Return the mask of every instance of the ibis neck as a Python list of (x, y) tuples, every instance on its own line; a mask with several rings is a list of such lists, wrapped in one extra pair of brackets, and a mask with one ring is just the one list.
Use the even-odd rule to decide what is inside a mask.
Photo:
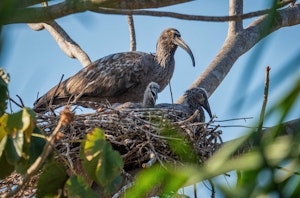
[(157, 61), (161, 67), (166, 67), (170, 65), (174, 60), (174, 55), (177, 48), (177, 46), (167, 47), (163, 45), (157, 45), (156, 56)]

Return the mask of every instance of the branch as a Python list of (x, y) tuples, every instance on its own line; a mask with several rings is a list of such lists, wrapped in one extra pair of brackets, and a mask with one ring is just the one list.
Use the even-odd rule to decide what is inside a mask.
[[(243, 0), (230, 0), (229, 3), (229, 15), (231, 16), (238, 15), (242, 15), (243, 13)], [(228, 35), (233, 35), (239, 32), (243, 29), (243, 21), (241, 20), (237, 20), (235, 21), (231, 21), (229, 22)]]
[[(287, 8), (278, 11), (272, 14), (262, 16), (249, 25), (249, 27), (243, 30), (238, 34), (232, 36), (228, 36), (220, 51), (206, 69), (193, 83), (190, 88), (196, 87), (200, 87), (205, 88), (209, 96), (210, 96), (221, 83), (226, 76), (229, 72), (235, 62), (238, 58), (249, 50), (255, 45), (262, 39), (280, 28), (300, 24), (300, 6), (296, 5), (295, 7), (291, 8)], [(178, 99), (177, 103), (182, 103), (183, 98), (182, 96)]]
[[(162, 0), (138, 0), (140, 1), (124, 0), (123, 1), (117, 0), (66, 0), (65, 2), (59, 3), (46, 7), (38, 7), (20, 8), (16, 8), (12, 14), (8, 17), (4, 18), (2, 21), (3, 24), (20, 23), (37, 23), (56, 19), (65, 16), (76, 13), (97, 9), (98, 7), (120, 9), (142, 9), (155, 8), (173, 5), (191, 1), (192, 0)], [(23, 0), (26, 1), (19, 4), (22, 5), (29, 5), (33, 3), (39, 3), (39, 0)]]
[(264, 98), (261, 111), (260, 113), (260, 117), (258, 129), (258, 135), (261, 136), (262, 136), (262, 130), (265, 114), (266, 107), (268, 99), (269, 83), (269, 77), (270, 67), (268, 66), (267, 65), (266, 70), (265, 84), (264, 93)]
[(135, 29), (134, 24), (133, 17), (132, 15), (128, 15), (127, 18), (128, 18), (128, 22), (130, 37), (130, 51), (136, 51), (136, 40)]
[(77, 43), (73, 41), (65, 31), (54, 21), (50, 21), (46, 23), (30, 24), (28, 24), (30, 28), (37, 31), (45, 29), (48, 31), (57, 43), (63, 52), (69, 57), (78, 59), (82, 65), (84, 67), (90, 64), (91, 62), (90, 58), (88, 56), (80, 47)]
[[(118, 5), (107, 5), (107, 2), (100, 2), (102, 3), (91, 1), (93, 0), (79, 1), (70, 0), (65, 2), (56, 4), (45, 8), (41, 8), (37, 7), (33, 8), (22, 8), (18, 9), (10, 16), (5, 18), (0, 21), (4, 24), (21, 23), (37, 23), (45, 21), (53, 20), (59, 18), (72, 14), (77, 13), (88, 11), (92, 11), (104, 14), (134, 15), (141, 15), (161, 17), (168, 17), (186, 20), (206, 21), (215, 22), (225, 22), (235, 20), (240, 20), (260, 16), (274, 10), (274, 8), (267, 9), (255, 12), (251, 12), (246, 14), (241, 15), (229, 16), (213, 16), (191, 15), (182, 14), (171, 12), (165, 12), (142, 10), (131, 10), (134, 9), (139, 9), (154, 8), (173, 5), (178, 4), (185, 2), (189, 2), (191, 0), (184, 0), (162, 1), (148, 1), (138, 5), (132, 4), (130, 0), (127, 0), (126, 3)], [(286, 5), (281, 3), (279, 7)], [(292, 3), (292, 0), (287, 1)]]

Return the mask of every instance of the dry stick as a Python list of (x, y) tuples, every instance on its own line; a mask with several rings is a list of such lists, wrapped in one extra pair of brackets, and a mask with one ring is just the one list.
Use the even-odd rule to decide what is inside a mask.
[(215, 191), (215, 187), (213, 181), (210, 179), (208, 179), (209, 182), (211, 186), (211, 193), (212, 193), (211, 197), (214, 198), (215, 198), (215, 193), (216, 193)]
[(52, 147), (55, 140), (55, 138), (60, 129), (62, 125), (62, 123), (60, 119), (56, 127), (53, 132), (47, 139), (48, 140), (44, 148), (42, 153), (28, 169), (26, 175), (25, 175), (23, 180), (21, 180), (19, 184), (15, 189), (4, 195), (4, 197), (8, 197), (7, 198), (15, 196), (23, 187), (26, 183), (30, 181), (31, 177), (38, 171), (43, 163), (50, 153), (52, 151), (53, 147)]
[(214, 122), (225, 122), (232, 121), (241, 120), (245, 120), (246, 121), (248, 119), (253, 119), (253, 117), (246, 117), (244, 118), (236, 118), (221, 120), (214, 120)]
[(64, 77), (64, 73), (61, 77), (61, 78), (52, 96), (48, 105), (51, 112), (55, 115), (55, 114), (51, 106), (52, 106), (54, 98), (57, 92), (62, 81)]
[(16, 95), (16, 98), (17, 96), (20, 101), (22, 108), (26, 107), (25, 106), (22, 99), (19, 95)]
[(264, 91), (264, 98), (261, 111), (260, 114), (260, 118), (258, 128), (258, 135), (261, 136), (262, 136), (262, 131), (264, 119), (266, 107), (268, 98), (269, 82), (269, 72), (271, 68), (268, 66), (267, 65), (266, 70), (265, 84)]
[(127, 16), (129, 29), (130, 37), (130, 51), (136, 51), (136, 40), (135, 29), (134, 25), (133, 16), (131, 15), (129, 15)]
[(9, 96), (9, 100), (16, 105), (21, 108), (23, 108), (22, 105), (19, 104), (14, 100), (10, 97)]
[[(274, 10), (274, 8), (270, 8), (262, 10), (247, 13), (239, 15), (223, 16), (214, 16), (194, 15), (182, 14), (174, 12), (159, 11), (141, 10), (143, 9), (138, 10), (128, 9), (117, 9), (111, 8), (97, 7), (99, 8), (91, 9), (91, 11), (99, 13), (111, 14), (128, 15), (142, 15), (146, 16), (163, 17), (167, 17), (180, 19), (185, 20), (203, 21), (212, 22), (222, 22), (235, 21), (257, 17), (262, 15), (267, 14)], [(283, 1), (277, 4), (275, 8), (280, 8), (294, 1), (295, 0), (286, 0), (288, 1)]]

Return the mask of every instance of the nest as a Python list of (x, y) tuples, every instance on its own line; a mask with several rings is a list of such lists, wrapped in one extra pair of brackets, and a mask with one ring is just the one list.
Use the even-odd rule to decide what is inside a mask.
[[(198, 157), (198, 162), (201, 163), (208, 159), (218, 148), (222, 142), (221, 135), (222, 131), (215, 127), (211, 126), (212, 120), (207, 123), (197, 122), (198, 110), (191, 116), (187, 116), (184, 112), (180, 112), (172, 110), (149, 109), (116, 110), (106, 107), (96, 112), (75, 115), (73, 122), (61, 128), (62, 135), (56, 143), (56, 149), (58, 153), (57, 158), (77, 173), (82, 174), (82, 169), (78, 168), (80, 145), (87, 133), (96, 127), (100, 128), (105, 132), (106, 140), (120, 153), (124, 163), (124, 173), (140, 168), (146, 168), (157, 162), (164, 165), (164, 163), (183, 164), (182, 158), (175, 153), (169, 146), (169, 140), (173, 140), (187, 143)], [(52, 132), (57, 125), (60, 118), (53, 114), (44, 114), (38, 116), (38, 126), (48, 134)], [(15, 174), (1, 181), (1, 187), (18, 183), (18, 179), (12, 180), (13, 177), (20, 177), (20, 175)], [(35, 193), (34, 185), (30, 185), (28, 194)], [(173, 135), (162, 133), (167, 130), (175, 133), (177, 135)], [(22, 191), (26, 191), (26, 188)]]
[[(171, 110), (149, 109), (116, 110), (108, 108), (102, 108), (101, 111), (92, 113), (75, 115), (74, 121), (61, 130), (64, 137), (57, 143), (56, 147), (58, 151), (71, 165), (75, 158), (78, 158), (80, 146), (80, 141), (84, 138), (87, 133), (96, 127), (100, 128), (105, 132), (106, 140), (121, 154), (124, 164), (124, 170), (131, 170), (142, 167), (148, 167), (149, 163), (156, 159), (162, 164), (166, 162), (173, 163), (181, 163), (180, 157), (173, 152), (168, 143), (168, 140), (177, 140), (182, 142), (182, 139), (178, 139), (178, 135), (170, 135), (166, 136), (163, 132), (165, 128), (179, 133), (180, 137), (183, 137), (186, 142), (191, 145), (196, 154), (200, 158), (199, 163), (208, 159), (215, 151), (220, 143), (222, 143), (221, 132), (217, 127), (210, 127), (210, 123), (194, 122), (195, 118), (197, 117), (199, 112), (197, 110), (191, 117), (186, 117), (185, 113)], [(49, 132), (53, 131), (57, 124), (59, 117), (52, 115), (43, 115), (38, 118), (39, 125), (44, 131)]]

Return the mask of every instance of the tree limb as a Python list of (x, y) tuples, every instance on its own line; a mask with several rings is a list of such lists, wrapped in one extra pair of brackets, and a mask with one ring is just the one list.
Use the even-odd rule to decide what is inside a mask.
[[(229, 3), (229, 16), (240, 15), (244, 14), (243, 13), (243, 0), (230, 0)], [(235, 21), (230, 21), (229, 24), (228, 31), (228, 35), (233, 35), (243, 30), (243, 21), (241, 20), (237, 20)]]
[[(21, 8), (17, 9), (11, 16), (1, 20), (2, 24), (23, 23), (37, 23), (52, 20), (72, 14), (81, 12), (90, 11), (106, 14), (134, 15), (141, 15), (161, 17), (168, 17), (186, 20), (206, 21), (221, 22), (225, 22), (235, 20), (240, 20), (260, 16), (269, 12), (275, 8), (272, 8), (240, 15), (228, 16), (212, 16), (192, 15), (182, 14), (171, 12), (152, 11), (144, 10), (131, 10), (134, 9), (143, 9), (174, 5), (177, 4), (190, 1), (191, 0), (184, 0), (162, 1), (156, 1), (153, 3), (152, 1), (148, 0), (151, 3), (144, 2), (144, 4), (140, 4), (132, 6), (130, 3), (126, 3), (119, 5), (120, 7), (109, 5), (105, 2), (100, 3), (97, 1), (87, 0), (83, 2), (79, 1), (69, 0), (69, 1), (60, 3), (44, 8), (35, 7), (33, 8)], [(276, 7), (280, 7), (286, 5), (282, 3)], [(287, 1), (292, 3), (292, 0)]]
[(128, 18), (128, 22), (130, 37), (130, 51), (136, 51), (136, 41), (135, 30), (133, 17), (132, 15), (128, 15), (127, 18)]
[(88, 56), (80, 47), (77, 43), (73, 41), (65, 31), (54, 21), (50, 21), (46, 23), (30, 24), (28, 24), (30, 28), (37, 31), (45, 29), (49, 32), (61, 49), (67, 56), (78, 59), (82, 65), (84, 67), (90, 64), (91, 62), (90, 58)]

